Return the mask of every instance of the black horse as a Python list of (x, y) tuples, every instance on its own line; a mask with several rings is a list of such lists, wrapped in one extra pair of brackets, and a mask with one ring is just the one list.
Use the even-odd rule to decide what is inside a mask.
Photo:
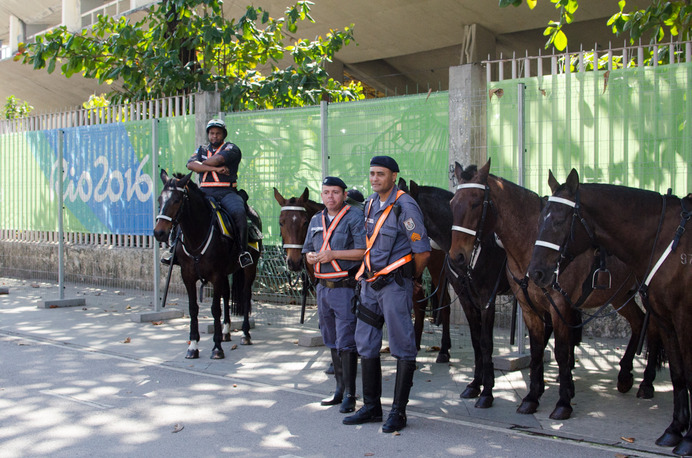
[[(159, 197), (160, 210), (154, 230), (154, 236), (160, 242), (166, 242), (174, 225), (179, 225), (181, 232), (182, 242), (178, 243), (174, 255), (181, 268), (181, 274), (188, 294), (190, 321), (190, 344), (185, 358), (192, 359), (199, 357), (198, 343), (200, 339), (198, 319), (199, 307), (197, 301), (196, 281), (209, 282), (213, 285), (213, 297), (211, 310), (214, 321), (214, 345), (211, 355), (211, 359), (224, 359), (224, 354), (221, 344), (222, 340), (230, 341), (230, 321), (229, 296), (232, 300), (232, 314), (244, 316), (242, 328), (244, 334), (240, 344), (251, 344), (249, 316), (251, 309), (252, 286), (257, 273), (257, 263), (262, 250), (261, 240), (256, 241), (256, 246), (250, 246), (254, 264), (242, 269), (237, 261), (239, 253), (236, 241), (221, 233), (216, 223), (216, 214), (206, 196), (190, 178), (192, 174), (184, 175), (176, 174), (170, 179), (164, 169), (159, 176), (165, 185)], [(250, 208), (248, 213), (256, 226), (261, 232), (261, 221), (255, 211)], [(224, 302), (224, 330), (221, 325), (221, 297)], [(229, 286), (228, 275), (233, 275), (232, 290)]]
[[(472, 270), (463, 270), (445, 257), (443, 274), (452, 285), (468, 321), (474, 353), (474, 377), (460, 396), (464, 398), (479, 398), (474, 406), (481, 408), (491, 407), (494, 399), (492, 392), (494, 385), (494, 368), (492, 360), (493, 346), (493, 330), (495, 314), (495, 296), (509, 291), (509, 285), (504, 272), (505, 252), (496, 242), (492, 233), (483, 235), (480, 241), (483, 254)], [(449, 202), (453, 196), (452, 192), (437, 187), (419, 186), (416, 182), (410, 181), (410, 194), (418, 203), (422, 211), (427, 232), (432, 241), (438, 246), (444, 256), (451, 248), (452, 221), (453, 217)], [(447, 330), (449, 325), (449, 303), (444, 307)], [(440, 271), (430, 272), (434, 275)]]

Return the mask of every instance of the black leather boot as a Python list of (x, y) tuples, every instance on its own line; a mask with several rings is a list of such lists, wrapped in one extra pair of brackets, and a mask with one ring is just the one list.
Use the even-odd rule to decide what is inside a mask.
[(363, 389), (363, 398), (364, 404), (354, 415), (344, 418), (343, 424), (350, 425), (356, 425), (371, 422), (382, 422), (382, 409), (380, 401), (382, 386), (382, 382), (380, 357), (374, 358), (361, 358)]
[(342, 403), (344, 390), (342, 363), (339, 355), (337, 349), (331, 349), (332, 360), (334, 367), (334, 373), (336, 380), (336, 389), (333, 397), (325, 399), (321, 401), (321, 405), (326, 406), (337, 405)]
[(356, 399), (356, 385), (357, 363), (357, 354), (353, 351), (342, 351), (340, 355), (342, 366), (343, 375), (342, 378), (344, 390), (343, 393), (343, 401), (339, 410), (342, 413), (349, 413), (355, 411)]
[(405, 427), (407, 423), (407, 419), (405, 410), (409, 400), (410, 388), (411, 390), (414, 372), (416, 368), (416, 362), (412, 361), (398, 360), (393, 403), (390, 413), (387, 420), (383, 426), (382, 431), (388, 433), (399, 431)]

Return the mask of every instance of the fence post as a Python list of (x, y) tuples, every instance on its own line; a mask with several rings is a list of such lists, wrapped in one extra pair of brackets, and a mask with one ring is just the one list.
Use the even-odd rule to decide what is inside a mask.
[[(524, 164), (525, 160), (525, 92), (526, 87), (524, 83), (518, 83), (517, 95), (518, 119), (517, 127), (518, 131), (517, 139), (518, 149), (518, 184), (523, 187), (525, 182), (524, 176), (525, 172)], [(518, 353), (523, 354), (526, 352), (524, 334), (524, 326), (523, 314), (521, 308), (517, 308), (517, 319), (516, 326), (518, 339), (517, 342)]]
[(58, 137), (57, 148), (57, 156), (58, 165), (56, 173), (57, 173), (57, 199), (58, 237), (58, 276), (59, 298), (55, 300), (48, 300), (43, 302), (38, 308), (53, 308), (79, 306), (85, 306), (85, 298), (65, 299), (64, 272), (64, 232), (63, 228), (64, 206), (63, 177), (64, 167), (63, 163), (64, 153), (64, 130), (60, 128), (57, 132)]

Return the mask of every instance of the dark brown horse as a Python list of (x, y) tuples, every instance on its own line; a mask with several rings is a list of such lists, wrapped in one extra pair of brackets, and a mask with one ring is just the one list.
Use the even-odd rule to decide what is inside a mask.
[(692, 279), (692, 268), (688, 258), (692, 252), (692, 237), (683, 229), (692, 215), (692, 199), (660, 194), (654, 192), (620, 186), (600, 184), (580, 184), (577, 172), (573, 168), (565, 184), (560, 185), (550, 172), (549, 182), (553, 195), (541, 214), (541, 224), (529, 269), (530, 276), (538, 285), (545, 286), (555, 283), (557, 268), (559, 282), (563, 283), (568, 271), (563, 273), (561, 255), (565, 253), (573, 254), (588, 250), (592, 243), (600, 244), (634, 271), (640, 287), (643, 303), (653, 318), (651, 322), (658, 325), (668, 359), (674, 394), (673, 421), (655, 443), (662, 446), (676, 446), (672, 453), (688, 456), (692, 455), (692, 430), (690, 423), (690, 391), (692, 387)]
[[(481, 230), (497, 234), (507, 253), (507, 275), (515, 295), (520, 303), (529, 332), (531, 352), (530, 375), (530, 389), (516, 412), (526, 414), (535, 412), (544, 389), (543, 353), (550, 335), (545, 332), (545, 323), (552, 322), (555, 338), (555, 355), (559, 368), (559, 399), (550, 419), (568, 419), (572, 413), (571, 400), (574, 395), (572, 372), (574, 365), (574, 346), (579, 343), (581, 335), (581, 315), (579, 310), (599, 307), (609, 302), (628, 320), (633, 331), (618, 377), (618, 391), (627, 392), (633, 384), (632, 365), (643, 323), (643, 314), (633, 301), (627, 302), (631, 297), (630, 291), (634, 285), (634, 277), (624, 265), (611, 257), (606, 257), (612, 286), (607, 288), (597, 283), (594, 289), (592, 267), (599, 266), (600, 257), (594, 255), (592, 250), (574, 258), (566, 269), (561, 286), (563, 291), (543, 290), (527, 280), (526, 274), (537, 233), (538, 220), (544, 200), (531, 191), (489, 173), (490, 160), (479, 171), (474, 165), (464, 170), (457, 162), (455, 173), (460, 184), (451, 203), (455, 224), (459, 229), (453, 232), (450, 258), (463, 265), (474, 257), (474, 239), (466, 232)], [(653, 394), (652, 382), (660, 353), (650, 347), (650, 360), (638, 396), (649, 397)]]
[[(452, 228), (452, 213), (449, 203), (453, 196), (452, 192), (436, 187), (418, 186), (416, 182), (410, 181), (410, 194), (418, 203), (422, 211), (428, 235), (440, 250), (432, 250), (443, 255), (442, 273), (453, 286), (468, 322), (474, 354), (474, 378), (461, 394), (462, 398), (479, 398), (474, 406), (485, 409), (492, 405), (494, 398), (492, 392), (494, 385), (494, 368), (492, 360), (493, 346), (493, 330), (495, 314), (495, 297), (510, 290), (504, 271), (505, 253), (496, 243), (492, 233), (486, 233), (481, 242), (483, 254), (472, 270), (459, 269), (454, 263), (447, 262), (446, 255), (451, 248)], [(450, 307), (449, 302), (440, 305), (441, 321), (445, 330), (443, 334), (449, 331)], [(428, 267), (433, 278), (439, 270), (429, 263)]]
[[(261, 251), (261, 240), (257, 242), (256, 249), (250, 249), (254, 263), (243, 269), (238, 265), (238, 248), (235, 241), (222, 234), (215, 223), (216, 216), (206, 196), (190, 178), (192, 174), (184, 175), (176, 174), (171, 179), (163, 169), (160, 176), (165, 186), (159, 196), (160, 211), (154, 231), (155, 238), (160, 242), (166, 242), (174, 225), (179, 225), (182, 235), (182, 243), (177, 244), (175, 257), (181, 268), (181, 274), (188, 294), (190, 321), (190, 345), (185, 358), (191, 359), (199, 357), (198, 343), (200, 339), (198, 319), (199, 307), (197, 300), (196, 281), (209, 282), (213, 285), (213, 296), (211, 310), (214, 321), (214, 346), (211, 353), (211, 359), (224, 359), (224, 354), (221, 344), (222, 340), (230, 341), (230, 319), (229, 298), (232, 298), (233, 314), (244, 316), (242, 328), (244, 334), (240, 344), (251, 344), (249, 315), (251, 310), (252, 285), (257, 274), (257, 264)], [(252, 209), (250, 215), (260, 231), (262, 226), (258, 216)], [(220, 302), (222, 297), (224, 302), (224, 327), (222, 331)], [(232, 290), (229, 286), (228, 275), (233, 275)]]

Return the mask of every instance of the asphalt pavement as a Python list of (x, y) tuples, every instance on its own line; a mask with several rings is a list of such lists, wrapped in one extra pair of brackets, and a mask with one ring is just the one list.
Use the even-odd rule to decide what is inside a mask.
[[(672, 389), (667, 369), (657, 374), (655, 399), (637, 399), (635, 393), (643, 371), (643, 356), (635, 361), (635, 387), (626, 395), (616, 391), (617, 363), (626, 343), (625, 339), (589, 339), (578, 348), (572, 418), (557, 422), (548, 418), (557, 400), (557, 366), (553, 361), (545, 367), (547, 388), (538, 411), (532, 415), (517, 415), (516, 409), (527, 390), (528, 369), (510, 372), (496, 370), (495, 403), (490, 409), (474, 409), (475, 401), (458, 398), (473, 374), (470, 340), (453, 349), (450, 363), (435, 363), (436, 352), (421, 350), (408, 408), (409, 426), (397, 434), (383, 434), (379, 423), (345, 427), (337, 407), (321, 407), (319, 402), (334, 390), (334, 378), (324, 373), (331, 355), (324, 346), (302, 346), (298, 343), (315, 334), (314, 328), (278, 325), (259, 320), (252, 331), (253, 345), (240, 345), (240, 332), (233, 332), (233, 340), (224, 344), (225, 360), (209, 360), (212, 335), (202, 334), (200, 360), (186, 360), (189, 321), (186, 317), (158, 322), (137, 322), (132, 315), (152, 310), (150, 293), (68, 285), (64, 296), (85, 298), (85, 306), (47, 309), (39, 305), (60, 295), (54, 283), (0, 278), (0, 286), (9, 289), (0, 299), (0, 457), (145, 456), (149, 457), (264, 456), (289, 457), (435, 456), (554, 457), (671, 455), (671, 450), (653, 444), (672, 419)], [(383, 353), (383, 406), (386, 416), (393, 392), (396, 362), (389, 354)], [(495, 339), (497, 351), (502, 352), (508, 338), (500, 329)], [(169, 301), (183, 308), (184, 298), (172, 296)], [(206, 315), (201, 320), (202, 328), (212, 321)], [(361, 392), (360, 376), (356, 388)]]

